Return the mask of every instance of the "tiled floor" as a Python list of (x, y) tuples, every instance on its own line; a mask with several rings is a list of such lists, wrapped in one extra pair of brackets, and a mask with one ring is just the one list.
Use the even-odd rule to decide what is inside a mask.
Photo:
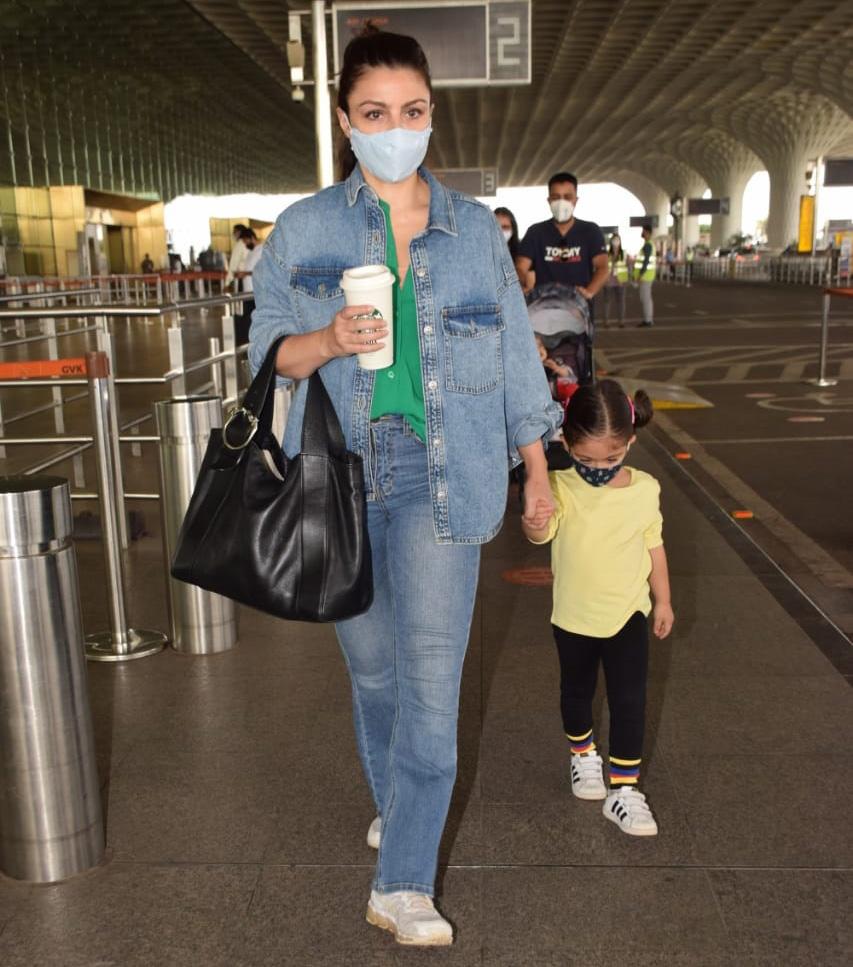
[[(373, 813), (356, 758), (346, 677), (331, 628), (285, 624), (244, 611), (239, 647), (223, 655), (195, 659), (170, 652), (124, 665), (90, 665), (90, 689), (107, 819), (108, 855), (102, 867), (60, 885), (31, 886), (0, 878), (0, 962), (6, 967), (240, 967), (441, 963), (517, 967), (597, 966), (619, 962), (647, 965), (833, 965), (847, 962), (853, 939), (851, 924), (853, 694), (847, 683), (726, 538), (728, 525), (699, 505), (648, 445), (637, 462), (661, 478), (677, 620), (672, 640), (652, 646), (646, 787), (662, 828), (657, 839), (630, 839), (602, 818), (599, 806), (571, 798), (557, 703), (556, 661), (549, 630), (549, 589), (507, 584), (501, 574), (509, 567), (547, 565), (547, 554), (522, 540), (514, 500), (503, 532), (487, 550), (463, 684), (459, 780), (442, 849), (440, 905), (458, 930), (450, 950), (406, 950), (363, 921), (373, 858), (363, 839)], [(132, 617), (139, 624), (165, 628), (162, 567), (155, 523), (131, 552)], [(106, 626), (98, 544), (79, 545), (87, 631)]]

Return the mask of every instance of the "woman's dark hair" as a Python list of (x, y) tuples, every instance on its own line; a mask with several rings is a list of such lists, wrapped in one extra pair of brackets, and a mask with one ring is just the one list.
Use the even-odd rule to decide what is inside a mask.
[(610, 436), (626, 441), (634, 434), (635, 430), (646, 425), (653, 417), (652, 401), (644, 390), (637, 390), (632, 401), (617, 382), (611, 379), (603, 379), (593, 384), (580, 386), (571, 397), (566, 409), (563, 425), (564, 438), (570, 447), (584, 438)]
[(494, 209), (495, 216), (502, 216), (508, 218), (511, 224), (512, 234), (508, 242), (508, 246), (511, 258), (515, 260), (518, 255), (519, 244), (519, 235), (517, 221), (510, 209), (500, 206)]
[(622, 245), (621, 238), (619, 234), (614, 232), (610, 237), (609, 252), (610, 256), (615, 256), (614, 245), (614, 239), (618, 239), (620, 249), (620, 253), (624, 253), (624, 249)]
[[(418, 41), (409, 36), (380, 30), (368, 23), (362, 33), (351, 40), (344, 51), (343, 62), (338, 82), (337, 106), (349, 116), (349, 96), (356, 82), (368, 70), (376, 67), (407, 68), (420, 74), (425, 82), (432, 101), (432, 87), (429, 66), (426, 56)], [(341, 135), (338, 152), (339, 177), (344, 180), (351, 174), (357, 163), (348, 139)]]

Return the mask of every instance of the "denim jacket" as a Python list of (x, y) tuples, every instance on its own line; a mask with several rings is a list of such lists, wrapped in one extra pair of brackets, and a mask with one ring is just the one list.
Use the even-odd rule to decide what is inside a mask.
[[(560, 407), (551, 399), (515, 269), (493, 213), (474, 199), (444, 187), (425, 169), (419, 170), (431, 191), (428, 227), (410, 241), (410, 255), (416, 298), (427, 434), (426, 440), (436, 540), (441, 543), (483, 543), (499, 531), (505, 510), (508, 470), (520, 461), (518, 447), (551, 437), (561, 418)], [(347, 180), (291, 205), (279, 217), (254, 274), (254, 309), (248, 358), (255, 373), (274, 339), (283, 334), (309, 333), (327, 326), (345, 303), (340, 283), (343, 270), (363, 264), (385, 264), (386, 247), (385, 219), (376, 196), (357, 167)], [(348, 447), (363, 458), (368, 500), (373, 494), (369, 422), (375, 373), (358, 367), (355, 355), (332, 359), (319, 370), (339, 418)], [(288, 457), (299, 451), (308, 381), (302, 381), (291, 405), (283, 445)]]

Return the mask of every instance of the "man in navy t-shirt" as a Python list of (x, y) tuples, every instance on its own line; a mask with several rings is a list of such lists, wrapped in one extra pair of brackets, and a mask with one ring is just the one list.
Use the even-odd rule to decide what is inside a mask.
[(573, 214), (577, 201), (577, 177), (567, 172), (552, 175), (548, 183), (548, 199), (553, 218), (531, 225), (520, 244), (517, 267), (521, 276), (526, 279), (525, 292), (548, 281), (575, 287), (580, 294), (590, 301), (604, 285), (609, 275), (607, 248), (601, 231), (595, 223), (576, 219)]

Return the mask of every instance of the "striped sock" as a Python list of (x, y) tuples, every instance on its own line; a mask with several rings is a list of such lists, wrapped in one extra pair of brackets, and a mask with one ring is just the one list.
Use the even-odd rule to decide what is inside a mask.
[(640, 771), (641, 759), (622, 759), (611, 756), (609, 760), (610, 764), (610, 783), (611, 787), (618, 787), (638, 784)]
[(573, 736), (567, 733), (566, 734), (570, 744), (572, 755), (582, 755), (593, 754), (597, 751), (592, 728), (589, 731), (579, 736)]

